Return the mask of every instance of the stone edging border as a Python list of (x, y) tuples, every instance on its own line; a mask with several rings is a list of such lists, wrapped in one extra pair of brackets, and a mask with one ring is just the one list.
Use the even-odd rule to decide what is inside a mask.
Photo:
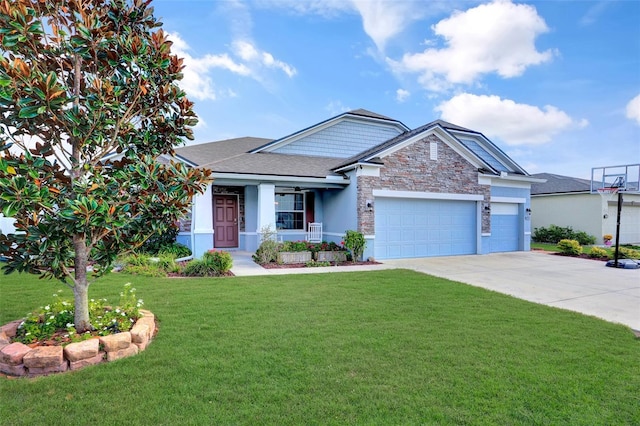
[(155, 315), (149, 311), (140, 309), (141, 316), (129, 331), (111, 335), (92, 338), (81, 342), (68, 344), (67, 346), (40, 346), (33, 348), (19, 342), (11, 343), (11, 338), (15, 336), (18, 327), (22, 320), (13, 321), (0, 327), (0, 372), (10, 376), (27, 377), (32, 377), (74, 370), (104, 362), (109, 362), (137, 354), (145, 349), (154, 337), (156, 332)]

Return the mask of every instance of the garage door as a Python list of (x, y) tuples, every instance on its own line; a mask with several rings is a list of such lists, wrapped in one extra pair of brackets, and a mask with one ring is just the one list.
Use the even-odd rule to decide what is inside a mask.
[(477, 217), (476, 202), (470, 201), (433, 200), (386, 198), (376, 198), (375, 209), (375, 259), (384, 259), (471, 254), (476, 254)]
[[(640, 207), (636, 206), (623, 204), (621, 215), (620, 240), (622, 244), (632, 243), (640, 243)], [(612, 211), (610, 207), (610, 216)]]
[(502, 252), (515, 251), (519, 250), (519, 227), (518, 204), (510, 203), (491, 203), (491, 231), (490, 246), (491, 252)]

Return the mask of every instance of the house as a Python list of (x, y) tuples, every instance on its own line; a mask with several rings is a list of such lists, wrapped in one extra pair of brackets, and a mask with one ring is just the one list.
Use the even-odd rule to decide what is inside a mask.
[(183, 223), (179, 241), (191, 247), (196, 258), (210, 248), (256, 250), (261, 240), (261, 231), (267, 227), (276, 228), (280, 240), (304, 240), (310, 223), (322, 223), (322, 239), (339, 243), (347, 230), (357, 230), (363, 233), (367, 242), (364, 257), (379, 259), (474, 254), (530, 249), (530, 185), (537, 181), (482, 134), (441, 120), (437, 120), (412, 130), (398, 120), (360, 109), (344, 113), (276, 140), (247, 137), (176, 148), (176, 156), (190, 166), (211, 168), (214, 180), (205, 193), (195, 198), (191, 217)]
[[(563, 227), (571, 227), (576, 231), (583, 231), (596, 237), (596, 242), (602, 245), (602, 239), (605, 234), (613, 235), (615, 244), (617, 217), (617, 197), (614, 193), (609, 196), (602, 196), (597, 193), (592, 193), (592, 184), (591, 180), (540, 172), (531, 176), (545, 181), (533, 183), (531, 189), (532, 229), (544, 227), (548, 227), (552, 224)], [(624, 193), (621, 213), (620, 244), (640, 243), (640, 195), (637, 191), (637, 181), (634, 193)]]

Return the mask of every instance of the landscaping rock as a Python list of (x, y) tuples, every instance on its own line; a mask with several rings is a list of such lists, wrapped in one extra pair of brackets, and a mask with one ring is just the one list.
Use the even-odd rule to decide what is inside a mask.
[(5, 333), (7, 337), (12, 338), (16, 336), (18, 327), (22, 322), (22, 320), (15, 320), (0, 327), (0, 331), (4, 332)]
[(24, 365), (28, 368), (30, 373), (32, 373), (34, 368), (37, 369), (56, 368), (63, 363), (65, 363), (63, 355), (63, 347), (59, 346), (41, 346), (34, 348), (24, 356), (23, 361)]
[(26, 374), (26, 370), (23, 364), (16, 365), (12, 365), (0, 362), (0, 372), (10, 375), (15, 376), (22, 376)]
[(152, 339), (155, 333), (155, 320), (153, 316), (153, 315), (149, 316), (144, 316), (136, 321), (136, 324), (133, 326), (143, 326), (143, 325), (148, 327), (148, 335), (149, 339)]
[(48, 374), (64, 372), (68, 370), (68, 361), (64, 361), (58, 365), (54, 366), (42, 367), (32, 367), (28, 368), (28, 372), (29, 376), (46, 375)]
[(98, 364), (104, 361), (105, 357), (105, 352), (98, 352), (96, 355), (90, 358), (86, 358), (75, 361), (69, 361), (69, 370), (75, 370), (80, 369), (87, 366), (92, 365)]
[(139, 347), (132, 343), (129, 347), (115, 351), (107, 352), (106, 357), (107, 361), (109, 362), (117, 360), (123, 358), (135, 355), (139, 352)]
[(66, 358), (71, 362), (76, 362), (85, 359), (94, 357), (98, 354), (99, 350), (99, 339), (94, 339), (96, 338), (76, 343), (72, 343), (68, 345), (64, 348), (64, 353)]
[(10, 338), (7, 336), (5, 332), (1, 331), (0, 332), (0, 350), (6, 346), (8, 346), (11, 342), (10, 343)]
[(150, 337), (149, 328), (146, 324), (142, 324), (136, 323), (130, 332), (131, 334), (132, 343), (136, 344), (140, 350), (144, 350), (149, 342)]
[(115, 335), (101, 336), (99, 339), (99, 343), (103, 345), (104, 349), (107, 353), (114, 352), (119, 350), (128, 348), (131, 343), (131, 336), (130, 332), (122, 332), (124, 333), (113, 334)]
[(19, 365), (23, 363), (23, 359), (26, 354), (31, 351), (31, 348), (19, 342), (15, 342), (6, 346), (0, 350), (0, 363), (4, 363), (10, 365)]

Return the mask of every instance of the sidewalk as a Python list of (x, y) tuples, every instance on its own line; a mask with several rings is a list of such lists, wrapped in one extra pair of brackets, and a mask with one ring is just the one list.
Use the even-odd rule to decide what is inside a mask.
[(393, 269), (398, 267), (386, 264), (353, 266), (332, 266), (322, 267), (300, 268), (283, 268), (267, 269), (255, 263), (252, 258), (253, 253), (244, 251), (230, 251), (233, 261), (233, 265), (231, 272), (236, 276), (278, 275), (291, 274), (331, 273), (339, 272), (379, 270), (386, 269)]

